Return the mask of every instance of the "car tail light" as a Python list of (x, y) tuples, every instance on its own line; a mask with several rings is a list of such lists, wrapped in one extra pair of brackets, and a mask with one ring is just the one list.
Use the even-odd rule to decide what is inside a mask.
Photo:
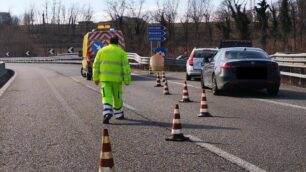
[(193, 66), (194, 58), (195, 55), (194, 50), (189, 58), (188, 63), (189, 61), (189, 65)]
[(278, 67), (279, 67), (277, 63), (271, 63), (270, 65), (269, 63), (269, 68), (272, 69), (278, 69)]
[(230, 64), (226, 63), (223, 64), (222, 63), (220, 67), (224, 69), (234, 68), (234, 66)]

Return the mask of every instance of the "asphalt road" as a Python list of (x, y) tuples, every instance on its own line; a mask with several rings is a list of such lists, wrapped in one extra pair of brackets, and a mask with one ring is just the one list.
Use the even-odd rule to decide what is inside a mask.
[(154, 88), (155, 80), (142, 71), (134, 71), (133, 82), (131, 86), (125, 88), (125, 114), (128, 119), (124, 121), (118, 121), (112, 118), (110, 125), (102, 125), (102, 107), (98, 87), (80, 76), (80, 69), (78, 65), (16, 64), (8, 64), (7, 67), (13, 69), (17, 72), (17, 77), (10, 87), (0, 98), (0, 171), (97, 171), (98, 167), (102, 128), (108, 128), (110, 136), (115, 164), (117, 171), (245, 171), (249, 170), (284, 171), (306, 171), (306, 89), (288, 86), (282, 86), (279, 95), (272, 98), (262, 91), (238, 93), (227, 93), (223, 96), (214, 96), (207, 90), (207, 95), (209, 111), (214, 117), (210, 118), (198, 118), (201, 92), (199, 81), (189, 81), (189, 91), (190, 97), (194, 102), (185, 104), (180, 103), (181, 120), (184, 134), (196, 138), (199, 142), (166, 142), (165, 138), (170, 136), (170, 132), (174, 105), (180, 100), (184, 81), (184, 73), (167, 73), (171, 95), (167, 96), (162, 95), (163, 88)]

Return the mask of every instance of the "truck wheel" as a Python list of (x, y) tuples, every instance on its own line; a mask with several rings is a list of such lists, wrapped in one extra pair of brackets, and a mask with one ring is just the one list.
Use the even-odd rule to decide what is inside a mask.
[(86, 78), (87, 80), (91, 80), (92, 78), (92, 76), (88, 73), (87, 72)]
[(81, 76), (85, 78), (86, 76), (86, 74), (84, 72), (83, 66), (81, 69)]

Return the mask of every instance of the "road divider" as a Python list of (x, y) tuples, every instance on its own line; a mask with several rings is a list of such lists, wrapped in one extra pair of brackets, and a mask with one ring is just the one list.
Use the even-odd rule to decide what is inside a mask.
[(154, 87), (162, 87), (159, 73), (157, 73), (156, 82), (156, 83)]
[(188, 88), (187, 83), (185, 80), (184, 85), (183, 91), (182, 98), (180, 101), (180, 102), (185, 103), (192, 102), (189, 97)]
[(115, 172), (115, 169), (113, 157), (111, 147), (109, 136), (108, 129), (104, 129), (103, 132), (101, 147), (99, 168), (99, 172)]
[(168, 84), (167, 80), (165, 80), (164, 87), (164, 89), (163, 94), (166, 95), (170, 95), (169, 88), (168, 89)]
[(197, 116), (200, 117), (212, 117), (212, 116), (208, 111), (208, 107), (205, 91), (205, 89), (203, 89), (201, 96), (200, 112), (201, 113)]
[[(9, 80), (4, 82), (7, 82), (5, 83), (4, 84), (2, 88), (1, 85), (1, 81), (0, 83), (0, 97), (2, 96), (4, 92), (5, 92), (15, 79), (17, 75), (17, 72), (10, 70), (8, 70), (7, 74), (6, 74)], [(1, 80), (1, 76), (0, 79)]]
[(189, 139), (189, 138), (184, 136), (181, 130), (182, 130), (182, 126), (180, 120), (179, 106), (180, 105), (176, 104), (174, 110), (173, 121), (171, 133), (172, 134), (172, 138), (167, 138), (164, 140), (169, 141), (188, 141)]

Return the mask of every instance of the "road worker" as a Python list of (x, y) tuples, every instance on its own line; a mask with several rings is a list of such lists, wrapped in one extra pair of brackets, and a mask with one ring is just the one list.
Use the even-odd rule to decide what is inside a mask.
[(95, 58), (93, 66), (93, 79), (96, 85), (101, 84), (100, 88), (101, 88), (102, 101), (103, 105), (103, 123), (108, 124), (110, 119), (111, 119), (113, 115), (116, 119), (120, 120), (124, 119), (123, 102), (123, 88), (122, 84), (129, 85), (131, 82), (131, 71), (130, 67), (126, 53), (123, 49), (118, 46), (119, 39), (116, 35), (110, 38), (110, 44), (107, 46), (99, 50)]

